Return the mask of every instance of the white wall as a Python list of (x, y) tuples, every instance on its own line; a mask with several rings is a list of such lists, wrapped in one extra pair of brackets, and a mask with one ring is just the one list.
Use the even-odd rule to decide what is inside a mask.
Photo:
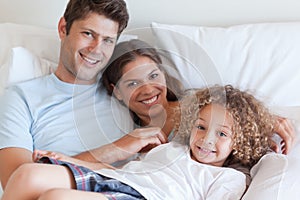
[(300, 0), (150, 0), (127, 0), (131, 15), (133, 25), (139, 27), (147, 25), (152, 21), (157, 21), (165, 23), (173, 23), (216, 26), (222, 26), (245, 23), (261, 22), (282, 21), (300, 20)]
[(7, 22), (12, 22), (24, 24), (36, 25), (43, 26), (49, 28), (56, 28), (58, 21), (64, 10), (68, 0), (0, 0), (0, 23)]
[[(126, 0), (129, 8), (131, 20), (128, 29), (149, 26), (150, 22), (155, 21), (163, 23), (172, 23), (194, 25), (225, 26), (236, 24), (261, 22), (284, 21), (300, 21), (300, 0)], [(0, 0), (0, 23), (7, 22), (12, 22), (38, 25), (52, 28), (56, 28), (58, 20), (62, 14), (68, 1), (69, 0)]]

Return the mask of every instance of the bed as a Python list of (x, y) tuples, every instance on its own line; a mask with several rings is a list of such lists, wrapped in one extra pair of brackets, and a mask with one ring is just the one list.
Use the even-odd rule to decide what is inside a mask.
[[(128, 27), (120, 39), (127, 40), (136, 37), (147, 41), (168, 54), (165, 65), (171, 66), (169, 72), (174, 72), (184, 83), (186, 87), (200, 87), (210, 84), (218, 83), (222, 84), (229, 83), (252, 91), (259, 98), (266, 103), (274, 113), (290, 118), (294, 124), (297, 134), (296, 144), (289, 155), (271, 154), (265, 156), (251, 171), (253, 180), (243, 199), (248, 200), (259, 199), (295, 199), (299, 197), (300, 157), (298, 153), (300, 149), (300, 94), (298, 90), (300, 83), (300, 36), (300, 2), (293, 0), (288, 0), (283, 2), (279, 0), (251, 1), (241, 3), (237, 0), (219, 1), (189, 0), (185, 1), (177, 0), (170, 1), (164, 0), (149, 1), (145, 0), (127, 0), (131, 19)], [(0, 18), (0, 94), (7, 85), (48, 74), (55, 69), (58, 58), (59, 43), (56, 26), (68, 0), (56, 0), (48, 1), (45, 7), (45, 2), (38, 0), (19, 1), (15, 0), (1, 0), (0, 5), (1, 9)]]

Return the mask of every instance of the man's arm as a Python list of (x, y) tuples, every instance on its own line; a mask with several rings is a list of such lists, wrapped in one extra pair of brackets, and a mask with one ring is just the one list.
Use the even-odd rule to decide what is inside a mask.
[(28, 150), (21, 148), (5, 148), (0, 150), (0, 176), (2, 187), (4, 190), (9, 178), (14, 171), (21, 165), (24, 163), (27, 163), (32, 162), (32, 152), (31, 152)]

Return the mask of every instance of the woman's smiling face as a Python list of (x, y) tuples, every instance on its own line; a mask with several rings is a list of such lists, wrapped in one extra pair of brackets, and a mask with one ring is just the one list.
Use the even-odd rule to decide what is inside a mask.
[(168, 103), (166, 98), (167, 94), (166, 81), (164, 73), (160, 70), (155, 62), (148, 57), (144, 56), (138, 56), (135, 60), (128, 63), (124, 67), (122, 73), (122, 77), (118, 83), (117, 82), (117, 87), (114, 87), (114, 93), (117, 98), (125, 103), (126, 107), (127, 106), (141, 118), (148, 117), (154, 117), (158, 115), (163, 111), (165, 111), (165, 107)]

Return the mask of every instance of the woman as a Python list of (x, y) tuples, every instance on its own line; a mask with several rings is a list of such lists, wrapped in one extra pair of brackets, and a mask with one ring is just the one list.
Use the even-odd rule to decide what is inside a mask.
[(183, 93), (183, 87), (177, 79), (169, 75), (163, 67), (162, 64), (162, 59), (157, 51), (146, 43), (140, 40), (131, 40), (131, 41), (120, 43), (116, 49), (109, 65), (102, 76), (102, 83), (106, 88), (109, 95), (113, 95), (123, 104), (130, 109), (136, 127), (144, 127), (148, 126), (155, 127), (160, 127), (166, 136), (170, 136), (174, 126), (174, 109), (179, 105), (178, 101), (181, 97)]

